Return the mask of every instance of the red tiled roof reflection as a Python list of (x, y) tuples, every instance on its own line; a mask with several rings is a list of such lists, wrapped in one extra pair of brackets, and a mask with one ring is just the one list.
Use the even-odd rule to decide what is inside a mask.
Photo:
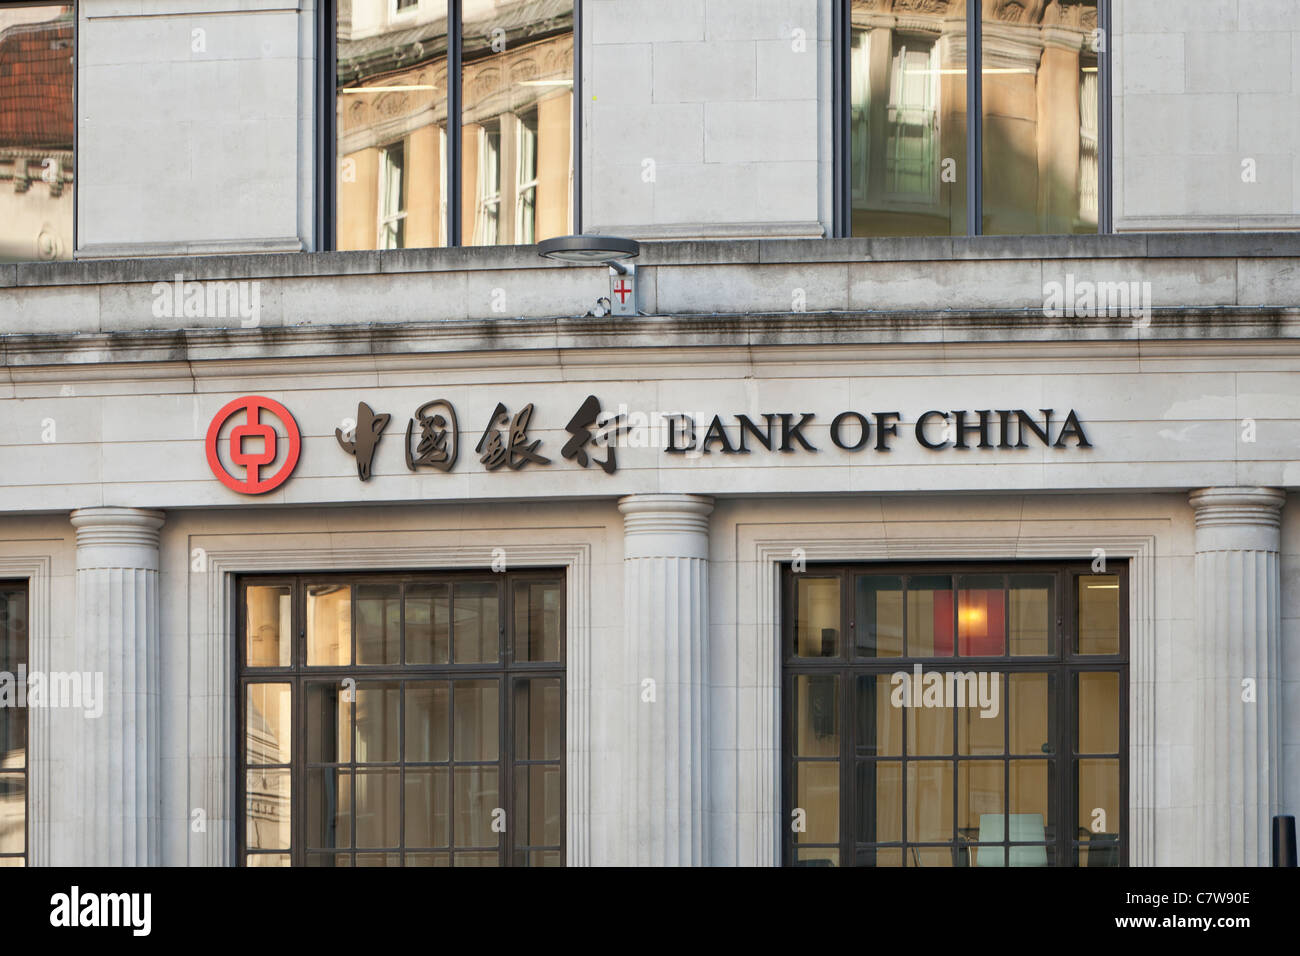
[(41, 147), (71, 149), (73, 138), (73, 24), (70, 18), (12, 26), (0, 32), (0, 147)]

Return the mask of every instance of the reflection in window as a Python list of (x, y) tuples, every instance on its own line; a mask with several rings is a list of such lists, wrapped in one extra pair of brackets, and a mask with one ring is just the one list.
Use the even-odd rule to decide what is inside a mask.
[[(967, 104), (967, 3), (962, 0), (933, 0), (924, 4), (894, 0), (844, 0), (849, 3), (848, 102), (851, 235), (966, 235), (968, 195), (974, 194), (971, 176), (980, 176), (983, 206), (978, 212), (981, 231), (990, 235), (1096, 233), (1099, 227), (1100, 129), (1098, 0), (1073, 0), (1067, 3), (985, 3), (980, 6), (980, 105)], [(967, 170), (967, 132), (972, 114), (978, 114), (983, 145), (979, 170)]]
[(964, 5), (933, 4), (923, 13), (910, 8), (897, 15), (888, 3), (866, 3), (856, 0), (851, 5), (852, 26), (850, 120), (853, 235), (964, 235), (966, 231), (965, 185), (961, 173), (965, 165), (966, 90)]
[(294, 614), (305, 614), (306, 646), (290, 641), (287, 660), (271, 654), (246, 656), (241, 666), (243, 807), (241, 854), (248, 866), (304, 864), (311, 866), (563, 866), (564, 796), (563, 580), (553, 574), (526, 573), (491, 578), (441, 575), (244, 583), (243, 606), (279, 612), (283, 596), (291, 618), (277, 626), (295, 634)]
[(68, 259), (73, 253), (73, 87), (74, 18), (72, 5), (5, 4), (0, 9), (0, 261)]
[[(573, 126), (573, 0), (339, 0), (337, 26), (337, 249), (407, 248), (469, 244), (527, 243), (572, 232)], [(462, 22), (460, 69), (449, 72), (447, 30), (450, 3), (459, 4)], [(449, 93), (457, 85), (461, 105), (459, 156), (448, 157)], [(462, 224), (458, 236), (448, 234), (453, 211)]]
[[(27, 834), (27, 709), (11, 704), (0, 708), (0, 867), (26, 866)], [(28, 660), (28, 627), (26, 585), (0, 583), (0, 672), (11, 676), (11, 681), (26, 671)]]
[[(1119, 865), (1123, 857), (1123, 791), (1125, 671), (1121, 624), (1126, 575), (1038, 565), (1012, 571), (954, 568), (833, 568), (788, 575), (783, 715), (787, 813), (802, 825), (785, 836), (785, 858), (796, 865), (977, 866)], [(1078, 595), (1079, 612), (1073, 619), (1058, 609), (1058, 596)], [(841, 602), (844, 589), (855, 599)]]
[(381, 180), (379, 190), (381, 204), (379, 230), (379, 246), (384, 249), (405, 248), (405, 226), (406, 212), (404, 168), (404, 146), (401, 141), (382, 149), (380, 162)]

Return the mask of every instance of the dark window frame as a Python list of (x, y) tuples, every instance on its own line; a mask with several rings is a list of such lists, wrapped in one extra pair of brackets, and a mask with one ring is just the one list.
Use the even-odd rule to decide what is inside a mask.
[[(1002, 561), (994, 562), (861, 562), (810, 564), (797, 573), (788, 562), (781, 567), (780, 683), (781, 761), (781, 864), (795, 866), (798, 844), (791, 824), (796, 810), (793, 687), (797, 677), (818, 674), (839, 676), (837, 715), (840, 743), (838, 755), (821, 760), (839, 762), (839, 865), (856, 865), (856, 766), (861, 758), (856, 739), (856, 676), (889, 674), (921, 664), (923, 672), (984, 669), (1008, 673), (1049, 673), (1055, 681), (1054, 701), (1049, 704), (1048, 719), (1054, 748), (1049, 766), (1049, 810), (1055, 821), (1055, 837), (1046, 843), (1053, 853), (1049, 867), (1074, 866), (1080, 843), (1077, 825), (1078, 763), (1091, 756), (1074, 751), (1079, 726), (1076, 676), (1084, 672), (1119, 673), (1119, 791), (1118, 866), (1129, 866), (1130, 830), (1130, 599), (1128, 562), (1116, 562), (1096, 573), (1086, 561)], [(1047, 655), (1011, 656), (1008, 644), (1004, 656), (958, 656), (956, 626), (953, 656), (860, 658), (854, 654), (855, 576), (942, 575), (956, 577), (987, 574), (1002, 575), (1051, 574), (1056, 576), (1055, 648)], [(834, 658), (797, 657), (794, 653), (798, 609), (796, 580), (810, 578), (840, 578), (840, 654)], [(1092, 576), (1117, 576), (1119, 585), (1119, 654), (1109, 655), (1075, 654), (1071, 638), (1077, 636), (1077, 581)], [(959, 755), (954, 731), (953, 754), (943, 756), (902, 754), (879, 759), (897, 761), (902, 775), (903, 813), (901, 841), (878, 841), (888, 847), (950, 846), (955, 866), (961, 866), (959, 839), (939, 843), (908, 840), (906, 777), (908, 763), (938, 762), (952, 767), (953, 827), (956, 834), (960, 793), (957, 764), (962, 761), (1001, 761), (1004, 766), (1004, 802), (1010, 797), (1005, 775), (1014, 759), (1037, 759), (1009, 753), (1009, 697), (1004, 685), (1001, 697), (1004, 723), (1004, 753), (997, 755)], [(1002, 846), (1011, 847), (1010, 833), (1004, 832)]]
[[(832, 131), (833, 184), (831, 238), (852, 238), (852, 155), (850, 113), (852, 106), (851, 47), (852, 43), (851, 0), (837, 0), (832, 17), (833, 120)], [(971, 237), (983, 235), (983, 156), (982, 3), (968, 2), (966, 6), (967, 73), (967, 116), (981, 116), (981, 122), (966, 124), (966, 236)], [(1112, 65), (1113, 48), (1111, 0), (1098, 0), (1098, 28), (1101, 32), (1103, 48), (1098, 53), (1098, 235), (1113, 234), (1113, 150)]]
[[(314, 248), (318, 251), (336, 251), (338, 222), (337, 197), (338, 156), (337, 149), (337, 30), (338, 0), (322, 0), (317, 20), (316, 43), (318, 58), (314, 108), (316, 117), (315, 206)], [(463, 108), (462, 0), (444, 0), (447, 4), (448, 120), (446, 132), (447, 152), (447, 243), (439, 249), (462, 247), (463, 202), (462, 145)], [(583, 155), (582, 150), (582, 41), (583, 18), (582, 0), (573, 0), (573, 102), (571, 155), (573, 164), (572, 235), (582, 234)], [(461, 122), (449, 122), (452, 116), (461, 118)]]
[[(236, 779), (234, 791), (234, 838), (237, 866), (246, 866), (248, 855), (289, 855), (292, 867), (307, 864), (305, 781), (307, 777), (307, 685), (355, 678), (359, 687), (366, 683), (487, 679), (498, 680), (498, 788), (507, 826), (499, 838), (498, 866), (513, 866), (516, 852), (532, 853), (533, 845), (515, 846), (514, 772), (517, 767), (552, 761), (516, 757), (513, 744), (514, 686), (519, 678), (559, 679), (561, 701), (561, 741), (567, 737), (567, 610), (566, 573), (562, 568), (532, 568), (500, 573), (484, 570), (261, 573), (237, 576), (234, 589), (235, 695), (234, 739)], [(319, 584), (367, 585), (405, 583), (461, 584), (487, 582), (498, 583), (499, 656), (497, 662), (371, 665), (307, 666), (306, 601), (308, 587)], [(250, 850), (246, 845), (247, 774), (249, 770), (245, 739), (246, 687), (261, 683), (288, 683), (291, 688), (290, 850)], [(559, 661), (521, 662), (514, 661), (513, 632), (514, 586), (518, 582), (552, 582), (560, 585)], [(290, 666), (249, 667), (246, 662), (245, 621), (247, 588), (256, 586), (289, 587), (292, 614)], [(559, 763), (562, 785), (560, 853), (561, 867), (567, 864), (567, 783), (569, 770), (567, 748), (561, 748)], [(453, 834), (446, 849), (406, 848), (404, 826), (398, 848), (360, 849), (370, 853), (445, 852), (454, 859)], [(399, 750), (399, 760), (380, 764), (402, 771), (409, 763)], [(354, 857), (359, 848), (352, 846), (336, 852)], [(356, 601), (352, 602), (354, 646), (356, 638)], [(405, 606), (401, 608), (403, 643), (405, 639)], [(447, 768), (460, 763), (449, 753)], [(348, 764), (357, 765), (354, 752)]]
[[(24, 828), (23, 851), (19, 853), (0, 853), (0, 859), (12, 860), (19, 859), (23, 867), (30, 866), (31, 836), (31, 768), (32, 764), (30, 718), (28, 713), (24, 726), (24, 761), (21, 773), (24, 789)], [(31, 659), (31, 610), (30, 589), (28, 580), (0, 580), (0, 595), (18, 593), (22, 602), (26, 645), (20, 658), (29, 666)], [(5, 771), (4, 777), (19, 777), (18, 771)], [(9, 640), (6, 630), (0, 629), (0, 640)]]

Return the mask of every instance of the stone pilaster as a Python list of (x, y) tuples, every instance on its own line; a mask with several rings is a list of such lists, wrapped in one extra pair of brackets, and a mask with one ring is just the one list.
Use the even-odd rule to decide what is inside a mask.
[(1195, 513), (1196, 645), (1200, 659), (1200, 725), (1198, 731), (1198, 798), (1200, 806), (1199, 862), (1203, 865), (1268, 865), (1271, 816), (1278, 808), (1280, 664), (1280, 517), (1286, 494), (1274, 488), (1205, 488), (1189, 495)]
[(75, 510), (70, 517), (76, 529), (76, 652), (79, 670), (103, 687), (102, 713), (82, 719), (78, 755), (84, 820), (80, 864), (98, 866), (158, 865), (161, 859), (160, 842), (159, 536), (164, 513), (116, 506)]
[(625, 497), (618, 503), (625, 520), (625, 583), (624, 628), (632, 709), (625, 749), (629, 774), (627, 817), (629, 865), (701, 865), (707, 863), (706, 817), (708, 748), (707, 718), (709, 606), (708, 558), (710, 498), (691, 495), (649, 494)]

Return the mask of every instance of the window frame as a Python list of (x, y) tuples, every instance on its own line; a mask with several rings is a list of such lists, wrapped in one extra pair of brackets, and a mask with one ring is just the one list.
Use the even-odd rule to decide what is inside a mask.
[[(827, 235), (833, 238), (870, 238), (853, 235), (852, 224), (855, 183), (852, 160), (853, 60), (852, 0), (836, 0), (832, 18), (832, 151), (833, 170), (831, 227)], [(966, 115), (981, 117), (980, 123), (967, 123), (965, 169), (966, 237), (983, 236), (983, 123), (982, 44), (983, 4), (970, 2), (966, 6)], [(1102, 49), (1097, 52), (1098, 79), (1097, 150), (1098, 174), (1098, 235), (1113, 234), (1113, 112), (1111, 99), (1113, 42), (1111, 0), (1097, 0), (1097, 29), (1101, 31)]]
[[(307, 811), (304, 791), (307, 779), (307, 686), (353, 678), (360, 688), (373, 683), (423, 681), (455, 681), (490, 679), (498, 681), (498, 791), (507, 826), (499, 836), (498, 867), (514, 866), (515, 852), (534, 853), (532, 846), (516, 847), (514, 775), (517, 767), (553, 761), (519, 757), (514, 746), (513, 689), (520, 678), (558, 679), (561, 704), (559, 738), (564, 742), (568, 732), (567, 679), (567, 574), (564, 568), (530, 568), (500, 573), (484, 569), (388, 571), (258, 573), (238, 576), (233, 589), (235, 655), (234, 746), (235, 750), (234, 831), (236, 866), (247, 867), (249, 855), (288, 855), (293, 868), (307, 865)], [(322, 584), (343, 584), (352, 588), (353, 644), (356, 642), (356, 586), (406, 583), (458, 584), (498, 583), (499, 656), (496, 662), (454, 663), (454, 648), (446, 664), (358, 664), (354, 658), (348, 665), (307, 665), (306, 609), (308, 588)], [(287, 684), (291, 687), (290, 776), (290, 849), (262, 850), (247, 847), (247, 811), (246, 688), (253, 684)], [(513, 642), (514, 587), (519, 582), (558, 583), (559, 603), (559, 661), (515, 661)], [(289, 666), (250, 667), (246, 661), (246, 594), (248, 587), (288, 587), (290, 594), (292, 641)], [(567, 821), (569, 754), (562, 744), (558, 764), (561, 776), (560, 866), (567, 866)], [(451, 831), (446, 849), (409, 850), (403, 829), (398, 848), (337, 847), (338, 855), (422, 852), (457, 853)], [(408, 762), (400, 751), (397, 762), (380, 762), (382, 766), (403, 772)], [(449, 773), (458, 762), (450, 753), (446, 763)], [(363, 765), (354, 754), (343, 764)]]
[[(795, 866), (798, 846), (791, 822), (796, 808), (794, 734), (795, 729), (794, 684), (798, 677), (821, 674), (841, 677), (836, 708), (840, 741), (838, 755), (819, 759), (839, 763), (839, 866), (856, 866), (857, 843), (881, 843), (910, 848), (932, 842), (908, 839), (907, 766), (912, 763), (935, 762), (952, 767), (953, 831), (956, 835), (960, 788), (957, 764), (965, 760), (1000, 761), (1005, 771), (1018, 756), (1006, 748), (1001, 755), (959, 755), (955, 736), (951, 756), (912, 754), (905, 745), (899, 755), (883, 758), (897, 763), (904, 776), (901, 841), (857, 841), (856, 767), (861, 758), (856, 740), (856, 676), (887, 675), (921, 665), (923, 672), (985, 670), (1006, 673), (1048, 673), (1056, 681), (1048, 714), (1054, 758), (1049, 775), (1048, 808), (1054, 808), (1055, 836), (1046, 843), (1055, 855), (1050, 867), (1075, 867), (1078, 841), (1078, 762), (1089, 757), (1074, 750), (1079, 728), (1076, 674), (1092, 672), (1119, 673), (1118, 757), (1119, 774), (1118, 866), (1128, 867), (1130, 855), (1131, 721), (1130, 594), (1128, 561), (1115, 562), (1103, 571), (1093, 572), (1088, 562), (1054, 561), (952, 562), (843, 562), (811, 563), (797, 573), (788, 562), (781, 566), (780, 712), (781, 866)], [(853, 652), (852, 624), (856, 613), (854, 580), (856, 576), (981, 575), (1051, 574), (1056, 576), (1056, 648), (1043, 655), (1012, 656), (1008, 645), (1004, 656), (959, 656), (955, 626), (953, 655), (859, 658)], [(793, 654), (798, 610), (795, 584), (799, 579), (830, 577), (840, 579), (840, 653), (834, 658), (798, 657)], [(1078, 580), (1097, 575), (1119, 578), (1119, 653), (1105, 655), (1076, 654), (1070, 638), (1077, 635)], [(1010, 700), (1005, 681), (1000, 697), (1004, 710)], [(957, 850), (956, 836), (945, 844)], [(1010, 793), (1004, 789), (1004, 807)]]
[[(321, 0), (316, 25), (317, 72), (314, 97), (315, 131), (315, 191), (313, 241), (316, 251), (338, 250), (338, 129), (336, 80), (338, 55), (337, 32), (338, 0)], [(582, 205), (583, 160), (582, 124), (583, 82), (583, 0), (573, 0), (573, 69), (569, 188), (573, 235), (583, 232)], [(447, 6), (448, 121), (443, 129), (445, 156), (463, 157), (463, 113), (462, 0), (430, 0)], [(474, 216), (477, 224), (478, 208), (465, 208), (462, 161), (449, 162), (443, 180), (446, 199), (438, 233), (446, 238), (442, 245), (434, 248), (454, 248), (464, 246), (463, 224), (465, 216)], [(426, 0), (395, 13), (396, 0), (388, 0), (390, 14), (404, 17), (423, 6)]]

